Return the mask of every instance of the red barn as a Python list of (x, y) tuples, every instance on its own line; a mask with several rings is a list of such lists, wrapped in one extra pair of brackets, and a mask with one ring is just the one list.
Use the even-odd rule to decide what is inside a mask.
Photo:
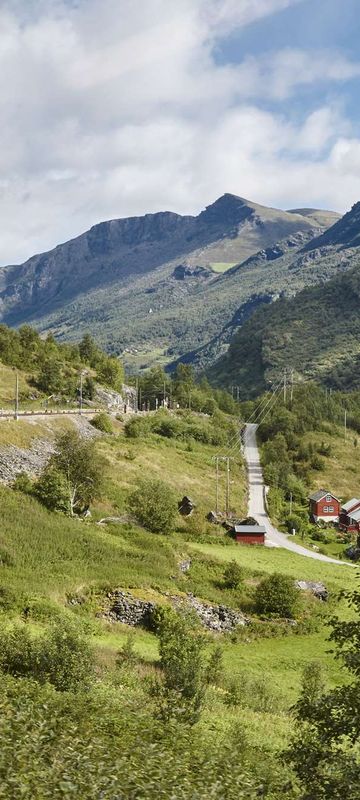
[(265, 544), (265, 536), (266, 530), (264, 526), (254, 525), (235, 525), (230, 532), (238, 543), (253, 544)]
[(340, 508), (340, 500), (330, 492), (322, 489), (320, 489), (309, 497), (310, 515), (315, 523), (321, 520), (328, 522), (339, 522)]
[(351, 532), (360, 532), (360, 500), (356, 498), (353, 498), (350, 500), (341, 507), (339, 522), (339, 528), (344, 531)]

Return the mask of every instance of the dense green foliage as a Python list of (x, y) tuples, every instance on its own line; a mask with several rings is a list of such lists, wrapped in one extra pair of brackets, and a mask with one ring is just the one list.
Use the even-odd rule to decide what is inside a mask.
[(228, 588), (233, 589), (237, 589), (242, 582), (244, 578), (244, 573), (240, 565), (236, 561), (231, 561), (226, 567), (224, 571), (224, 583)]
[[(29, 372), (34, 386), (47, 395), (59, 394), (73, 399), (79, 396), (80, 388), (80, 373), (87, 366), (96, 372), (98, 380), (114, 389), (119, 390), (124, 379), (124, 372), (121, 362), (116, 358), (108, 356), (100, 349), (89, 335), (85, 335), (82, 341), (78, 344), (58, 343), (50, 333), (44, 340), (35, 329), (28, 325), (21, 326), (17, 332), (1, 323), (0, 328), (0, 361), (4, 364)], [(93, 399), (94, 394), (94, 382), (92, 376), (85, 374), (83, 385), (83, 398)]]
[(113, 433), (113, 428), (111, 419), (109, 415), (104, 412), (100, 412), (100, 413), (94, 416), (91, 421), (91, 425), (98, 430), (104, 433), (110, 434)]
[(357, 800), (360, 792), (360, 665), (360, 594), (357, 590), (349, 596), (350, 605), (352, 609), (352, 617), (350, 621), (333, 620), (330, 640), (334, 643), (338, 657), (343, 663), (349, 674), (349, 684), (329, 691), (325, 691), (318, 669), (310, 668), (305, 673), (301, 697), (295, 707), (297, 727), (291, 746), (287, 756), (295, 768), (303, 789), (301, 796), (304, 800), (341, 800), (345, 796), (351, 800)]
[(157, 700), (160, 716), (167, 720), (175, 716), (179, 721), (193, 724), (198, 721), (204, 697), (206, 678), (206, 666), (204, 657), (205, 639), (195, 619), (188, 612), (177, 613), (170, 609), (166, 609), (161, 612), (158, 627), (160, 662), (162, 673), (161, 678), (154, 682), (152, 691)]
[(59, 619), (51, 628), (40, 636), (34, 636), (25, 624), (5, 627), (0, 627), (0, 670), (15, 677), (27, 677), (32, 678), (42, 683), (50, 682), (58, 691), (74, 691), (87, 689), (94, 677), (95, 660), (93, 652), (89, 646), (87, 639), (82, 635), (75, 624)]
[(151, 531), (157, 533), (166, 534), (171, 533), (175, 523), (177, 508), (177, 503), (175, 495), (171, 489), (164, 481), (157, 479), (143, 479), (139, 484), (137, 489), (128, 497), (128, 507), (138, 522)]
[(263, 579), (257, 586), (255, 596), (255, 604), (258, 612), (266, 617), (272, 615), (287, 618), (295, 618), (299, 605), (299, 591), (295, 586), (293, 580), (285, 575), (276, 572), (271, 575)]
[(72, 516), (87, 509), (94, 498), (100, 495), (102, 484), (103, 461), (96, 451), (93, 440), (84, 439), (77, 431), (71, 430), (60, 435), (55, 442), (55, 452), (43, 471), (34, 488), (36, 496), (51, 510), (64, 510)]
[(328, 387), (347, 390), (360, 388), (359, 376), (360, 350), (360, 271), (357, 267), (318, 287), (307, 288), (295, 297), (279, 300), (270, 306), (257, 311), (243, 326), (233, 338), (228, 353), (210, 372), (211, 378), (220, 384), (229, 387), (232, 382), (239, 383), (241, 397), (255, 396), (269, 386), (269, 382), (278, 380), (283, 370), (290, 365), (294, 368), (296, 377), (314, 379)]

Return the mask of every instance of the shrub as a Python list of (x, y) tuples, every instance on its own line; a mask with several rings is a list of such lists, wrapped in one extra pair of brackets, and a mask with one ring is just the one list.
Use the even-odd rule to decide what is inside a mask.
[(95, 416), (90, 422), (93, 427), (102, 432), (109, 434), (113, 433), (113, 428), (111, 419), (109, 415), (104, 412), (101, 412)]
[(299, 532), (302, 528), (303, 524), (303, 520), (300, 516), (295, 514), (292, 514), (287, 517), (286, 521), (286, 525), (289, 532), (290, 534), (294, 530), (296, 531), (294, 532)]
[(275, 573), (261, 580), (256, 589), (255, 598), (256, 611), (263, 615), (273, 615), (281, 617), (292, 618), (295, 616), (298, 609), (299, 599), (299, 591), (295, 586), (293, 580), (287, 576), (280, 573)]
[(141, 525), (153, 532), (165, 534), (169, 532), (173, 527), (175, 522), (177, 511), (177, 504), (175, 496), (171, 488), (161, 480), (157, 479), (146, 479), (141, 481), (137, 489), (128, 497), (128, 508)]
[(225, 568), (223, 577), (225, 586), (230, 589), (236, 589), (242, 583), (244, 576), (243, 570), (237, 562), (233, 560)]
[(52, 511), (56, 510), (67, 511), (68, 507), (68, 497), (66, 483), (64, 477), (61, 472), (49, 464), (44, 470), (39, 478), (34, 485), (34, 492), (36, 496), (45, 507)]
[(21, 472), (17, 474), (15, 479), (12, 485), (12, 487), (15, 491), (19, 491), (27, 494), (31, 494), (33, 489), (33, 484), (29, 476), (26, 472)]
[(26, 625), (18, 625), (0, 630), (0, 667), (2, 671), (16, 677), (31, 677), (41, 683), (50, 682), (58, 691), (74, 691), (89, 686), (94, 673), (94, 659), (92, 651), (87, 642), (71, 623), (59, 620), (39, 638), (32, 637)]
[(161, 609), (158, 626), (160, 662), (162, 672), (162, 679), (153, 683), (152, 692), (158, 701), (158, 713), (165, 719), (176, 718), (180, 721), (193, 724), (198, 720), (203, 700), (206, 680), (206, 666), (203, 654), (205, 643), (204, 633), (198, 631), (197, 622), (191, 613), (187, 612), (177, 613), (172, 608)]

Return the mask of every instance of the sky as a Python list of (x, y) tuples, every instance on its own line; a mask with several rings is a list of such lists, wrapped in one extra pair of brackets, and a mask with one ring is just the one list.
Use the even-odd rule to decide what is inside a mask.
[(0, 264), (18, 263), (81, 233), (102, 220), (166, 210), (193, 215), (228, 191), (262, 204), (283, 208), (318, 207), (346, 212), (360, 197), (360, 27), (359, 0), (0, 0)]

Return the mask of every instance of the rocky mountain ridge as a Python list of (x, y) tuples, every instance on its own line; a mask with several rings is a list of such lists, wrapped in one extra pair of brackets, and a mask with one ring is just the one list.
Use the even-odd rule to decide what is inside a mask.
[[(89, 329), (110, 351), (117, 352), (133, 348), (139, 352), (145, 363), (149, 363), (152, 352), (162, 353), (165, 361), (181, 356), (184, 352), (199, 347), (220, 333), (242, 303), (247, 303), (253, 295), (278, 295), (278, 280), (259, 272), (259, 258), (267, 265), (279, 258), (278, 243), (283, 241), (294, 242), (294, 248), (322, 233), (337, 215), (332, 212), (318, 212), (308, 209), (300, 213), (267, 208), (230, 194), (225, 194), (195, 217), (166, 212), (100, 223), (82, 235), (43, 254), (34, 256), (22, 265), (6, 267), (0, 270), (0, 316), (3, 321), (14, 326), (28, 320), (43, 330), (52, 330), (57, 336), (75, 339)], [(247, 263), (256, 253), (260, 254), (256, 263)], [(234, 273), (231, 268), (239, 263), (243, 267)], [(222, 275), (216, 270), (227, 269)]]

